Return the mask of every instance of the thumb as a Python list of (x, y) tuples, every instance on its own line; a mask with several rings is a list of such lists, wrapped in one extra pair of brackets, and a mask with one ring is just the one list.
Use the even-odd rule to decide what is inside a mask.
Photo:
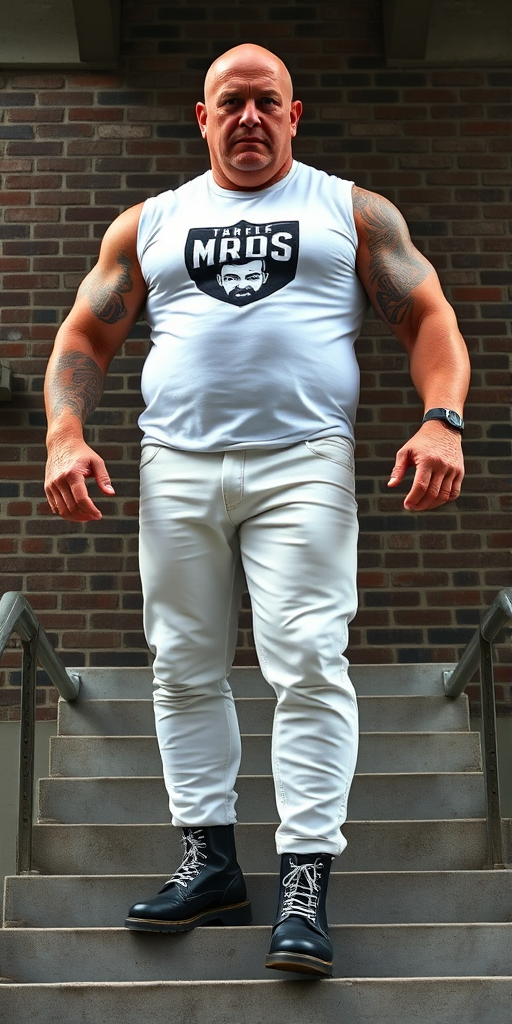
[(397, 454), (395, 464), (392, 470), (387, 486), (392, 487), (396, 486), (401, 482), (405, 475), (409, 464), (408, 452), (401, 449)]
[(96, 482), (99, 488), (106, 494), (113, 495), (115, 491), (110, 479), (105, 463), (98, 455), (95, 458), (91, 460), (91, 465)]

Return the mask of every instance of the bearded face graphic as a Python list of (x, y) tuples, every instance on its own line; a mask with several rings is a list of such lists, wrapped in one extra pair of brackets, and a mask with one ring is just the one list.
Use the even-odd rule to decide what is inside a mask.
[(189, 275), (199, 289), (214, 298), (237, 306), (243, 306), (267, 297), (291, 282), (296, 274), (299, 244), (299, 221), (258, 224), (240, 220), (237, 224), (220, 228), (194, 228), (189, 231), (185, 249), (185, 262)]

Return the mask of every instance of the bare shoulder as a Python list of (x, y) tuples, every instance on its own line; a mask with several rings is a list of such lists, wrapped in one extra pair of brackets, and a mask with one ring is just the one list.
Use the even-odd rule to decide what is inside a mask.
[(368, 239), (376, 232), (391, 232), (390, 241), (395, 234), (401, 235), (405, 234), (409, 239), (409, 233), (405, 219), (395, 205), (379, 194), (354, 185), (352, 191), (354, 215), (358, 235), (364, 239)]
[(122, 213), (111, 223), (104, 236), (101, 247), (99, 261), (107, 263), (111, 261), (116, 261), (118, 254), (123, 252), (129, 255), (131, 260), (136, 259), (138, 226), (144, 203), (140, 203), (128, 209)]

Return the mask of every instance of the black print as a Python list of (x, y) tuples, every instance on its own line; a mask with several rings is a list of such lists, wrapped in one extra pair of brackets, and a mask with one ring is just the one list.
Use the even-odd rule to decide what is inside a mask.
[(199, 289), (214, 298), (239, 306), (243, 306), (272, 294), (292, 282), (296, 273), (299, 245), (299, 221), (258, 224), (241, 221), (236, 224), (226, 227), (194, 228), (189, 231), (185, 249), (185, 260), (188, 273)]

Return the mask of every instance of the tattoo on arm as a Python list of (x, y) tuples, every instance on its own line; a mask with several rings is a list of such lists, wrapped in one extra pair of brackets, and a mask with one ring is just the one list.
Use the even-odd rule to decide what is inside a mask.
[(95, 277), (86, 281), (82, 287), (83, 293), (87, 295), (90, 307), (95, 316), (103, 322), (109, 324), (114, 324), (129, 315), (123, 299), (123, 294), (129, 292), (133, 289), (133, 283), (130, 273), (132, 262), (126, 254), (120, 253), (117, 259), (121, 269), (114, 284), (96, 284)]
[(379, 196), (360, 189), (354, 189), (354, 207), (358, 211), (365, 226), (370, 256), (369, 269), (370, 283), (375, 289), (375, 298), (386, 320), (391, 324), (400, 325), (411, 311), (414, 303), (411, 291), (423, 281), (432, 270), (429, 264), (414, 247), (404, 232), (401, 217), (393, 207), (385, 204)]
[(65, 409), (77, 416), (84, 423), (97, 406), (102, 394), (104, 381), (102, 372), (96, 362), (90, 357), (78, 351), (62, 355), (57, 364), (49, 389), (50, 397), (55, 415), (59, 414)]

